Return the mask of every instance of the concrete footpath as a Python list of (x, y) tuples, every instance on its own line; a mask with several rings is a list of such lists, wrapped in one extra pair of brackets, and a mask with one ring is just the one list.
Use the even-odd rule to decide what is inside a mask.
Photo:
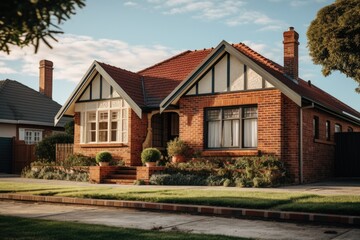
[(283, 240), (287, 239), (296, 240), (309, 240), (313, 239), (322, 240), (347, 240), (360, 239), (360, 229), (349, 227), (332, 226), (308, 224), (301, 224), (267, 221), (236, 219), (208, 216), (204, 216), (162, 212), (142, 211), (131, 209), (72, 205), (41, 203), (10, 201), (0, 201), (0, 215), (14, 216), (37, 219), (44, 219), (60, 221), (78, 222), (90, 224), (94, 224), (130, 228), (136, 228), (149, 230), (170, 231), (181, 231), (195, 233), (217, 234), (258, 239), (270, 239)]

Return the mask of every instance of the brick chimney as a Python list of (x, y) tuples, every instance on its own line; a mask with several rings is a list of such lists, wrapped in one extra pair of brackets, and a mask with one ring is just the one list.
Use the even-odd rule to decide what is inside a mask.
[(52, 99), (52, 94), (53, 74), (53, 62), (48, 60), (41, 60), (39, 63), (39, 67), (40, 71), (39, 76), (39, 92), (47, 96)]
[(284, 55), (284, 64), (285, 74), (290, 77), (297, 82), (298, 78), (298, 49), (299, 41), (298, 43), (299, 35), (294, 29), (294, 27), (289, 27), (288, 31), (283, 32)]

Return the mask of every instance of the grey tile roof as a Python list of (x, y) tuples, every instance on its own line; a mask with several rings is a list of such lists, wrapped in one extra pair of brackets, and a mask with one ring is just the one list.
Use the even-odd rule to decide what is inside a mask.
[[(61, 105), (56, 102), (48, 97), (16, 81), (7, 79), (5, 80), (0, 80), (0, 120), (21, 121), (31, 121), (40, 123), (36, 125), (54, 126), (54, 117), (61, 107)], [(70, 120), (69, 118), (63, 118), (61, 122), (57, 126), (63, 126), (66, 122)]]

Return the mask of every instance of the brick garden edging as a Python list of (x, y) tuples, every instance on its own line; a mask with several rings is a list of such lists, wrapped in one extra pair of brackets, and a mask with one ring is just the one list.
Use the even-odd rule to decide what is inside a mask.
[(217, 216), (222, 217), (229, 217), (240, 218), (244, 217), (253, 218), (275, 220), (287, 220), (305, 222), (311, 222), (337, 224), (360, 225), (360, 216), (351, 216), (343, 215), (325, 214), (311, 213), (278, 211), (254, 209), (223, 207), (219, 207), (199, 205), (176, 204), (166, 203), (157, 203), (137, 201), (115, 200), (91, 199), (68, 197), (46, 196), (4, 193), (6, 194), (0, 194), (0, 200), (8, 200), (27, 201), (52, 203), (75, 204), (95, 206), (115, 207), (154, 210), (162, 210), (172, 212), (179, 212), (193, 214), (200, 214)]

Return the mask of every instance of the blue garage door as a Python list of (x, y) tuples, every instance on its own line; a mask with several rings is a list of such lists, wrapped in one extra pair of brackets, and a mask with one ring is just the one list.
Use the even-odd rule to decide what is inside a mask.
[(12, 165), (12, 138), (4, 138), (0, 137), (0, 173), (11, 173)]

